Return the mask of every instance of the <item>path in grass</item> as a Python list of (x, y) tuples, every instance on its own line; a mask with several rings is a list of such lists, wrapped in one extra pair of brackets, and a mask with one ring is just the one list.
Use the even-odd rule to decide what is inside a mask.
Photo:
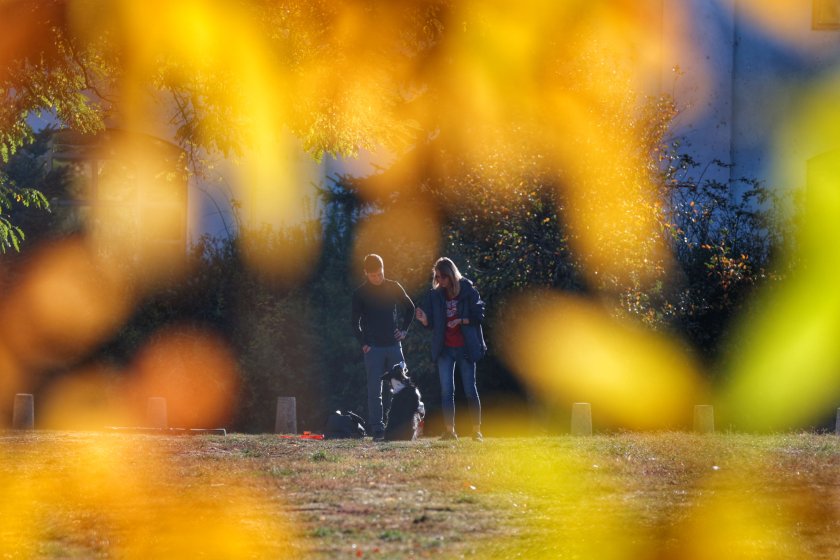
[(177, 437), (61, 432), (0, 433), (0, 558), (182, 557), (251, 558), (461, 557), (492, 558), (840, 558), (840, 440), (834, 436), (809, 434), (771, 436), (663, 434), (622, 434), (584, 438), (554, 437), (445, 442), (429, 439), (414, 443), (285, 440), (273, 436)]

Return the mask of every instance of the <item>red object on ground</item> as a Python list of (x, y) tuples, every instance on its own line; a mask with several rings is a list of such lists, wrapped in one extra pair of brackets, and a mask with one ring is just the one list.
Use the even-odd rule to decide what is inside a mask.
[(308, 431), (304, 431), (304, 433), (300, 436), (298, 436), (302, 439), (306, 439), (323, 440), (325, 435), (321, 434), (312, 434), (312, 433)]
[(313, 434), (309, 431), (305, 431), (302, 435), (297, 436), (293, 435), (278, 435), (278, 437), (285, 439), (302, 439), (321, 440), (325, 439), (323, 434)]

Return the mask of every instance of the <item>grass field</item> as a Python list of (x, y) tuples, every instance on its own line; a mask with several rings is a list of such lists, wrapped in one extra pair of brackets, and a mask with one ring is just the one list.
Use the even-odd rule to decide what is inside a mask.
[(401, 558), (422, 557), (634, 559), (840, 558), (840, 440), (833, 435), (795, 434), (766, 436), (621, 433), (588, 437), (489, 438), (483, 443), (428, 440), (412, 443), (285, 440), (272, 435), (159, 436), (85, 432), (0, 433), (0, 558)]

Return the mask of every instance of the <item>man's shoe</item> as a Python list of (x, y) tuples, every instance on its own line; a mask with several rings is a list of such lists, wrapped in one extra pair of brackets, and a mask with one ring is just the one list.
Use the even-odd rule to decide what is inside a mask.
[(481, 432), (479, 431), (475, 431), (472, 436), (472, 440), (479, 442), (483, 442), (483, 436)]
[(458, 437), (454, 430), (450, 430), (448, 431), (444, 431), (440, 438), (442, 440), (458, 440)]
[(376, 442), (382, 442), (385, 440), (384, 435), (384, 433), (375, 433), (373, 436), (373, 441)]

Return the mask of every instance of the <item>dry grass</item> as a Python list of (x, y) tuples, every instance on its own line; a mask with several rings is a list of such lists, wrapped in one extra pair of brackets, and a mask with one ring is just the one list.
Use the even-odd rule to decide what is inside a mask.
[(799, 434), (769, 436), (625, 433), (587, 438), (553, 437), (446, 442), (429, 439), (414, 443), (285, 440), (273, 436), (171, 437), (100, 433), (38, 432), (28, 434), (0, 433), (0, 558), (50, 558), (237, 557), (274, 558), (437, 557), (516, 558), (838, 558), (840, 550), (840, 440), (831, 435)]

